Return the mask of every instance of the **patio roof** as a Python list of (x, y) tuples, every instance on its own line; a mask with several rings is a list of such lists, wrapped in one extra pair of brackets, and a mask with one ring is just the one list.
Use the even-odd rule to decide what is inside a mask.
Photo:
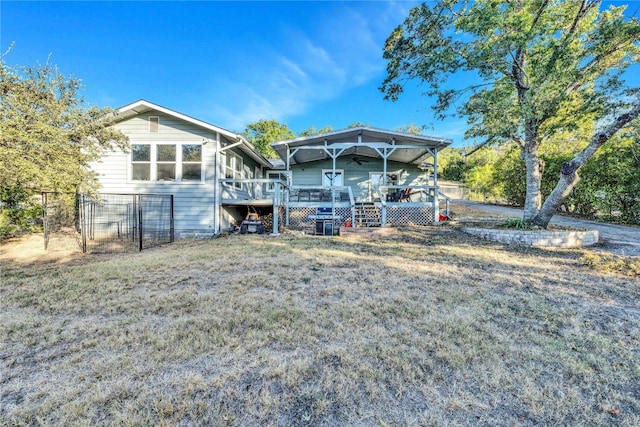
[(281, 158), (286, 161), (288, 149), (292, 154), (289, 164), (298, 164), (312, 162), (331, 158), (330, 153), (340, 156), (352, 156), (378, 158), (382, 157), (381, 153), (385, 153), (388, 160), (411, 164), (418, 164), (427, 157), (433, 155), (434, 151), (445, 147), (453, 143), (450, 139), (391, 131), (367, 127), (356, 127), (348, 129), (272, 143), (271, 145)]

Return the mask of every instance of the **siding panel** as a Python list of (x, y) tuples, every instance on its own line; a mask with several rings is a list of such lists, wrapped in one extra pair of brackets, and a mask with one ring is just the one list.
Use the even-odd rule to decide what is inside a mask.
[[(215, 146), (216, 134), (198, 127), (157, 112), (149, 112), (115, 124), (114, 127), (129, 137), (131, 144), (142, 143), (180, 143), (201, 144), (205, 139), (212, 142), (202, 146), (202, 159), (204, 166), (204, 181), (199, 183), (187, 182), (133, 182), (129, 180), (130, 157), (128, 153), (118, 150), (106, 153), (100, 161), (91, 164), (101, 186), (100, 191), (104, 193), (122, 193), (126, 194), (143, 193), (174, 194), (174, 208), (175, 230), (177, 235), (200, 233), (213, 233), (214, 220), (215, 188), (214, 178)], [(159, 116), (159, 132), (149, 132), (148, 116)]]

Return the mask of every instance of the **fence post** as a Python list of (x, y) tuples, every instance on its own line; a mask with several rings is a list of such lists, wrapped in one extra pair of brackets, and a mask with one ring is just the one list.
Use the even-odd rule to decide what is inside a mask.
[(175, 231), (174, 226), (174, 197), (172, 193), (170, 196), (170, 243), (173, 243), (174, 241), (175, 236), (174, 235)]
[(139, 243), (139, 251), (143, 251), (143, 229), (142, 227), (143, 219), (142, 198), (140, 194), (138, 194), (135, 196), (138, 200), (138, 221)]
[(42, 192), (42, 200), (43, 208), (42, 212), (43, 218), (43, 223), (44, 245), (44, 249), (47, 250), (48, 244), (48, 235), (47, 212), (47, 194), (46, 192)]
[(80, 200), (79, 213), (80, 228), (82, 245), (82, 252), (85, 253), (87, 252), (86, 232), (87, 234), (86, 214), (85, 210), (86, 206), (85, 196), (81, 194), (79, 197)]

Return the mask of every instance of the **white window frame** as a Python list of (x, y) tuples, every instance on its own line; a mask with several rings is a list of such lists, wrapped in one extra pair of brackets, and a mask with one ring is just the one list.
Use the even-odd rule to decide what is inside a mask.
[[(204, 167), (203, 156), (203, 152), (204, 146), (199, 143), (184, 143), (180, 145), (179, 151), (180, 161), (180, 181), (183, 182), (190, 183), (188, 182), (195, 183), (202, 182), (204, 179), (204, 172), (203, 165)], [(194, 180), (190, 179), (186, 180), (183, 180), (183, 175), (184, 169), (183, 167), (185, 163), (188, 164), (200, 164), (200, 180)], [(189, 145), (200, 146), (200, 159), (198, 162), (194, 161), (183, 161), (184, 147), (185, 145)]]
[[(327, 174), (333, 174), (334, 170), (332, 169), (323, 169), (322, 172), (322, 186), (344, 186), (344, 169), (336, 169), (335, 172), (333, 179), (332, 178), (328, 184), (327, 181), (329, 178)], [(337, 176), (340, 176), (340, 181), (341, 181), (340, 185), (334, 185), (334, 181)]]
[[(224, 167), (225, 171), (225, 179), (243, 179), (244, 169), (244, 160), (241, 156), (236, 153), (232, 151), (225, 151), (224, 155), (225, 157)], [(234, 186), (239, 189), (243, 188), (242, 187), (242, 183), (234, 183)], [(231, 165), (228, 165), (227, 160), (231, 160)]]
[[(145, 143), (140, 143), (138, 144), (131, 144), (132, 148), (129, 155), (129, 166), (128, 171), (129, 177), (129, 181), (142, 182), (152, 182), (153, 172), (153, 144)], [(148, 165), (149, 171), (149, 180), (133, 180), (133, 169), (135, 165)], [(133, 159), (134, 151), (133, 147), (138, 145), (145, 145), (149, 146), (149, 160), (138, 160), (134, 161)]]
[[(196, 142), (182, 142), (174, 143), (158, 141), (159, 142), (135, 142), (131, 145), (150, 145), (150, 162), (143, 161), (133, 162), (133, 149), (128, 157), (128, 181), (138, 183), (171, 184), (179, 183), (186, 184), (200, 184), (204, 182), (205, 178), (204, 158), (203, 148), (201, 148), (200, 173), (200, 180), (182, 180), (183, 167), (182, 169), (183, 161), (182, 162), (183, 145), (203, 145)], [(157, 167), (159, 163), (175, 163), (173, 162), (157, 162), (158, 149), (158, 145), (174, 145), (176, 150), (175, 169), (175, 180), (158, 180)], [(145, 163), (149, 164), (150, 172), (150, 180), (133, 180), (133, 165), (137, 163), (141, 164)], [(185, 162), (194, 164), (199, 162)]]
[[(281, 170), (277, 170), (275, 171), (267, 171), (266, 174), (266, 179), (280, 179), (281, 174), (285, 174), (286, 171)], [(267, 193), (272, 193), (275, 191), (275, 187), (274, 189), (275, 184), (270, 182), (267, 186)]]
[[(178, 166), (177, 168), (178, 160), (178, 150), (179, 144), (163, 143), (154, 144), (156, 148), (155, 163), (156, 181), (161, 182), (178, 182)], [(173, 165), (173, 179), (167, 179), (159, 180), (158, 175), (158, 170), (160, 165)], [(158, 157), (160, 154), (159, 146), (164, 146), (173, 147), (173, 160), (159, 160)]]

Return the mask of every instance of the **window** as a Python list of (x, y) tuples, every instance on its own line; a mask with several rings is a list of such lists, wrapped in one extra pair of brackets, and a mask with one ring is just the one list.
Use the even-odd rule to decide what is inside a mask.
[(195, 144), (186, 144), (182, 146), (182, 181), (200, 181), (202, 173), (202, 146)]
[[(285, 173), (280, 171), (267, 171), (266, 175), (267, 174), (266, 178), (270, 180), (281, 180), (286, 181)], [(267, 187), (267, 191), (269, 192), (273, 192), (275, 188), (275, 184), (273, 183), (268, 183)]]
[(174, 181), (176, 178), (176, 145), (157, 144), (157, 181)]
[(131, 157), (131, 181), (199, 182), (203, 178), (202, 144), (132, 144)]
[(143, 181), (149, 181), (151, 178), (151, 145), (147, 144), (133, 144), (131, 153), (132, 173), (132, 180)]
[(343, 186), (343, 170), (335, 170), (335, 174), (333, 170), (322, 170), (323, 175), (322, 178), (323, 186)]
[(159, 117), (157, 116), (150, 116), (149, 119), (149, 132), (156, 133), (159, 131)]
[[(225, 179), (242, 179), (243, 165), (243, 159), (235, 153), (227, 151), (225, 154)], [(241, 183), (238, 182), (233, 184), (238, 188), (242, 187)]]

